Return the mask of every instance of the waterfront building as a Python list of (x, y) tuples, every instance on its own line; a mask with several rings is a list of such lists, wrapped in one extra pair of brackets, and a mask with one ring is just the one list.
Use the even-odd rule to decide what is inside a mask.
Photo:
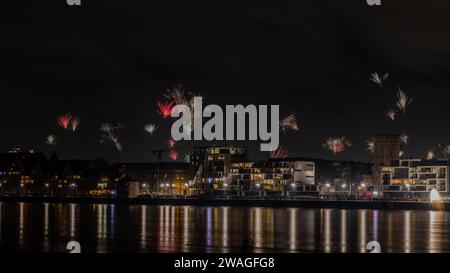
[(373, 178), (375, 191), (380, 191), (382, 186), (381, 181), (380, 174), (383, 166), (388, 166), (392, 160), (400, 160), (401, 147), (402, 143), (401, 139), (399, 135), (373, 135), (374, 146), (374, 150), (373, 173)]
[(286, 158), (284, 159), (270, 159), (269, 161), (249, 162), (241, 162), (233, 163), (227, 181), (226, 186), (229, 192), (242, 196), (255, 195), (274, 195), (285, 196), (308, 195), (318, 195), (318, 187), (315, 182), (315, 163), (311, 161), (305, 161), (292, 158)]
[(437, 190), (442, 196), (447, 197), (449, 192), (449, 164), (448, 160), (436, 160), (414, 159), (403, 159), (391, 161), (389, 165), (382, 167), (380, 174), (384, 197), (389, 198), (397, 198), (408, 199), (412, 198), (429, 199), (430, 193), (433, 189)]
[(190, 187), (192, 183), (192, 178), (189, 164), (180, 162), (162, 162), (158, 163), (129, 163), (117, 164), (112, 168), (117, 169), (116, 180), (115, 178), (117, 188), (121, 188), (123, 183), (128, 183), (131, 181), (139, 183), (140, 191), (141, 195), (150, 195), (154, 196), (158, 195), (173, 196), (183, 196), (191, 194)]
[(213, 146), (211, 147), (197, 147), (191, 155), (191, 166), (195, 168), (193, 182), (193, 195), (206, 195), (210, 194), (221, 195), (225, 194), (227, 190), (227, 185), (226, 180), (230, 172), (231, 166), (234, 163), (244, 162), (248, 161), (247, 149), (231, 146)]

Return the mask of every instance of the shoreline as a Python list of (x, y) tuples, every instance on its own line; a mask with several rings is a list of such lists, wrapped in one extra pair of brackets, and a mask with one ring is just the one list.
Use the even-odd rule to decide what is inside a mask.
[(339, 200), (335, 201), (321, 200), (288, 200), (274, 199), (260, 200), (238, 199), (198, 198), (137, 198), (133, 199), (125, 198), (112, 198), (60, 197), (5, 196), (0, 196), (0, 202), (12, 203), (16, 202), (35, 203), (67, 203), (90, 204), (107, 204), (130, 205), (158, 205), (181, 206), (209, 206), (218, 207), (222, 206), (251, 207), (288, 208), (324, 208), (347, 209), (365, 209), (388, 210), (423, 210), (450, 211), (450, 202), (436, 202), (436, 203), (412, 201), (379, 201), (357, 200)]

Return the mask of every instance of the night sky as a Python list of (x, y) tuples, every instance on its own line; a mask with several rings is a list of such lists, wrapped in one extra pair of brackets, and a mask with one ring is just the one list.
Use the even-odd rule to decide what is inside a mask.
[[(21, 2), (16, 7), (2, 6), (2, 25), (0, 49), (0, 88), (2, 96), (0, 111), (0, 150), (4, 151), (15, 145), (49, 153), (54, 149), (44, 143), (47, 135), (54, 134), (60, 139), (55, 151), (63, 158), (105, 158), (114, 162), (116, 154), (112, 144), (100, 144), (99, 124), (121, 122), (126, 126), (122, 136), (124, 149), (122, 161), (154, 161), (150, 150), (166, 146), (171, 123), (156, 114), (156, 101), (167, 88), (180, 83), (188, 91), (203, 95), (207, 104), (279, 104), (282, 117), (295, 111), (302, 131), (281, 133), (281, 145), (287, 148), (292, 156), (333, 158), (322, 146), (326, 138), (346, 136), (354, 146), (338, 155), (338, 159), (370, 161), (372, 156), (366, 151), (366, 141), (375, 133), (405, 133), (411, 136), (406, 151), (408, 155), (425, 156), (427, 151), (439, 144), (450, 145), (449, 113), (450, 93), (450, 2), (444, 1), (382, 0), (382, 7), (369, 7), (365, 0), (329, 1), (199, 1), (110, 1), (84, 0), (81, 7), (68, 7), (64, 0), (45, 1)], [(394, 123), (384, 115), (389, 105), (394, 106), (398, 85), (415, 98), (406, 115), (400, 115)], [(70, 112), (81, 118), (80, 130), (75, 133), (63, 130), (56, 125), (57, 115)], [(371, 72), (391, 73), (383, 90), (368, 80)], [(247, 145), (254, 159), (267, 158), (267, 153), (260, 153), (258, 141)], [(162, 123), (162, 128), (152, 137), (142, 129), (149, 122)]]

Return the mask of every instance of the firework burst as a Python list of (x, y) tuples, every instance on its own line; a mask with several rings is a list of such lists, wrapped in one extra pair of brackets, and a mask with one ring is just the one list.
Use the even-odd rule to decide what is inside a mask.
[(78, 128), (80, 123), (80, 119), (76, 117), (73, 117), (71, 120), (71, 128), (74, 133)]
[(48, 137), (47, 135), (46, 141), (45, 143), (51, 146), (55, 146), (56, 144), (56, 136), (51, 134)]
[(375, 151), (375, 144), (373, 140), (374, 139), (371, 139), (366, 141), (367, 145), (367, 151), (369, 151), (372, 155)]
[(176, 102), (174, 101), (175, 100), (163, 103), (157, 101), (158, 112), (163, 118), (167, 118), (171, 116), (172, 110)]
[(172, 138), (170, 138), (167, 143), (168, 147), (168, 148), (172, 148), (176, 145), (176, 141)]
[(279, 159), (286, 158), (290, 155), (289, 154), (288, 150), (284, 149), (283, 147), (279, 147), (279, 148), (271, 152), (269, 157), (272, 159)]
[(176, 104), (180, 104), (189, 105), (189, 100), (185, 94), (185, 90), (183, 86), (179, 85), (175, 85), (173, 88), (169, 89), (168, 89), (164, 95), (167, 99), (172, 100), (176, 102)]
[(156, 124), (148, 124), (144, 126), (144, 130), (150, 134), (150, 135), (154, 135), (152, 134), (160, 127)]
[(405, 134), (401, 134), (403, 135), (400, 135), (400, 139), (403, 144), (407, 145), (409, 140), (409, 136)]
[(409, 107), (413, 100), (413, 98), (408, 97), (408, 96), (400, 87), (397, 93), (397, 101), (396, 105), (397, 107), (401, 112), (406, 113), (407, 108)]
[(178, 158), (178, 152), (172, 150), (172, 152), (171, 150), (168, 154), (168, 156), (171, 160), (176, 161)]
[(295, 113), (291, 113), (291, 114), (287, 116), (287, 117), (280, 121), (280, 126), (282, 129), (284, 131), (288, 129), (293, 129), (291, 130), (299, 131), (299, 128), (297, 120), (296, 115)]
[(72, 117), (69, 112), (69, 114), (65, 114), (58, 117), (57, 120), (58, 125), (62, 127), (63, 129), (67, 129), (69, 127)]
[(347, 147), (351, 147), (351, 143), (348, 141), (347, 141), (345, 137), (337, 138), (335, 138), (329, 137), (323, 145), (323, 147), (329, 150), (333, 153), (335, 159), (338, 153), (343, 152), (346, 148)]
[(388, 117), (393, 121), (395, 120), (397, 112), (393, 109), (389, 109), (386, 113), (387, 118)]
[(117, 125), (113, 125), (108, 123), (105, 123), (100, 126), (100, 131), (102, 132), (102, 136), (101, 143), (104, 143), (109, 142), (113, 143), (118, 151), (122, 151), (123, 149), (120, 139), (117, 134), (122, 130), (123, 130), (123, 126), (119, 123)]
[(375, 73), (371, 73), (371, 75), (370, 80), (378, 85), (382, 88), (383, 87), (383, 83), (388, 79), (389, 75), (388, 73), (384, 74), (383, 76), (379, 76), (379, 75), (376, 71)]
[(426, 159), (429, 160), (433, 160), (435, 158), (435, 154), (433, 150), (431, 150), (427, 152), (427, 155)]

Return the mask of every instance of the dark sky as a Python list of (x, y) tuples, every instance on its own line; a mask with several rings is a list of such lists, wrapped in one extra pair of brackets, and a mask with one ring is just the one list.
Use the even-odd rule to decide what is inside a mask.
[[(406, 133), (411, 135), (407, 153), (423, 157), (428, 150), (439, 144), (450, 144), (449, 113), (450, 93), (450, 2), (443, 1), (382, 0), (382, 7), (369, 7), (364, 0), (330, 1), (200, 1), (115, 1), (82, 0), (82, 7), (68, 7), (64, 0), (21, 2), (15, 7), (3, 6), (0, 52), (0, 88), (2, 96), (0, 111), (0, 150), (20, 146), (50, 153), (52, 148), (44, 144), (46, 135), (53, 133), (60, 139), (56, 150), (61, 157), (80, 158), (104, 157), (114, 161), (115, 153), (113, 145), (100, 144), (99, 125), (104, 122), (122, 122), (126, 127), (122, 135), (125, 161), (153, 161), (151, 150), (163, 146), (168, 137), (171, 122), (163, 121), (156, 113), (156, 101), (164, 90), (175, 84), (181, 84), (189, 91), (202, 94), (209, 104), (280, 104), (282, 116), (296, 111), (302, 132), (289, 132), (281, 135), (281, 143), (294, 156), (330, 158), (331, 154), (321, 147), (326, 138), (346, 136), (354, 145), (339, 156), (340, 159), (369, 160), (365, 140), (378, 133)], [(388, 106), (394, 104), (394, 92), (399, 85), (415, 99), (407, 114), (392, 123), (384, 114)], [(57, 127), (56, 116), (66, 112), (77, 114), (82, 120), (80, 130), (74, 134)], [(369, 81), (370, 72), (391, 73), (386, 87), (382, 89)], [(144, 132), (143, 127), (148, 121), (164, 124), (153, 138)], [(259, 159), (268, 155), (257, 152), (260, 142), (249, 145), (253, 159)]]

